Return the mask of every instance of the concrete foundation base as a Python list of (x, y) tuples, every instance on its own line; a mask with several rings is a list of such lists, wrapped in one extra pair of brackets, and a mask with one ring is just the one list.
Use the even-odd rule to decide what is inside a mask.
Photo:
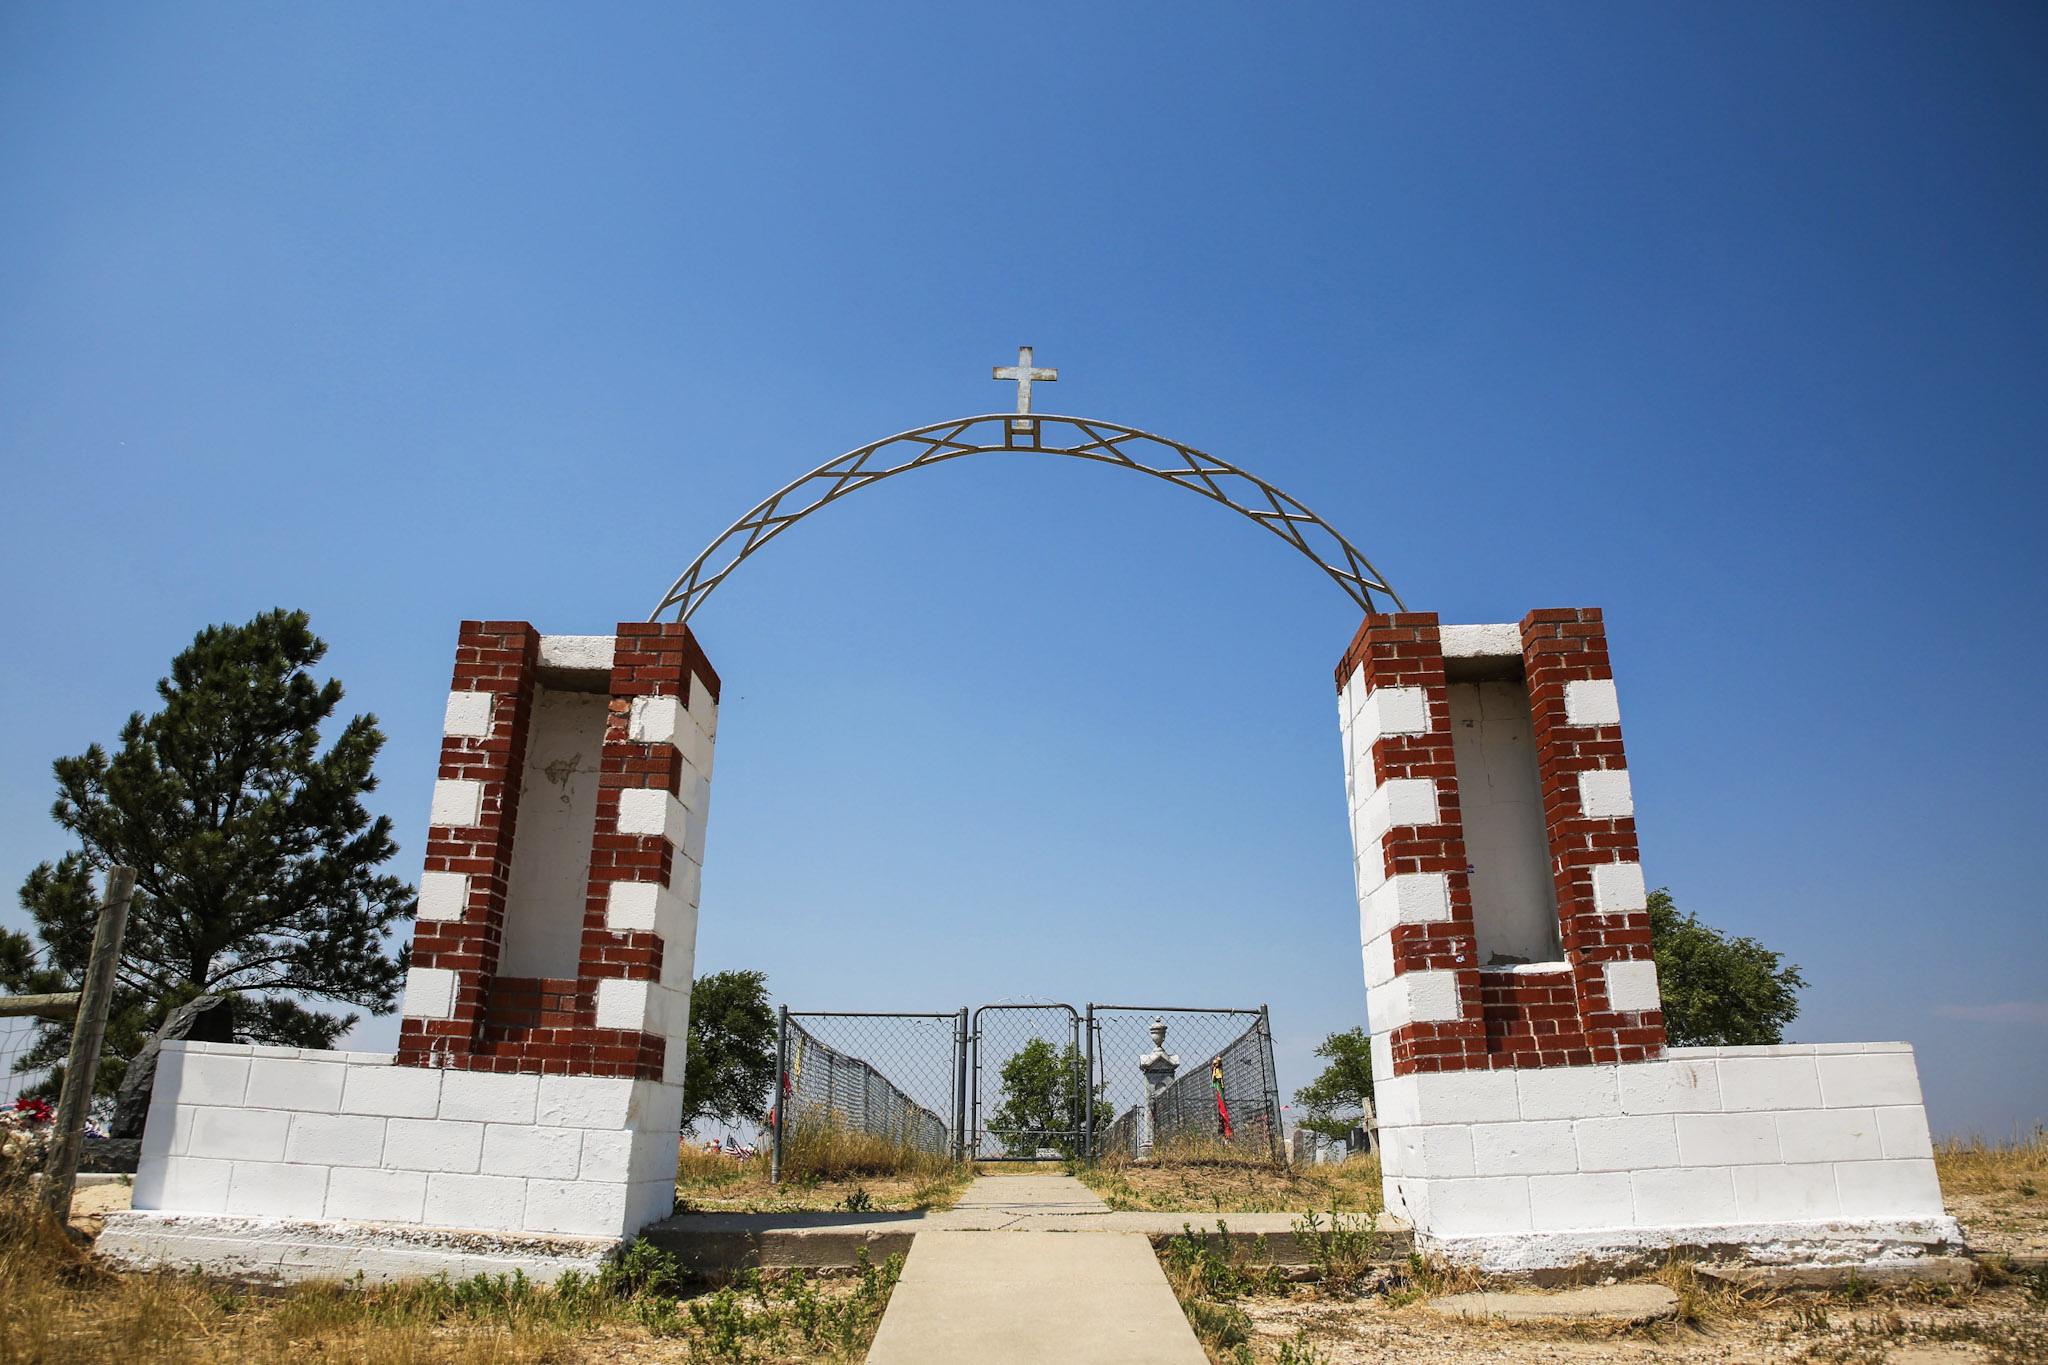
[(1850, 1222), (1804, 1222), (1609, 1229), (1562, 1233), (1448, 1237), (1417, 1232), (1416, 1245), (1421, 1252), (1495, 1273), (1515, 1273), (1588, 1265), (1628, 1268), (1661, 1263), (1676, 1253), (1699, 1259), (1756, 1266), (1859, 1268), (1867, 1279), (1880, 1278), (1885, 1267), (1898, 1268), (1924, 1260), (1964, 1254), (1961, 1227), (1946, 1216), (1926, 1219), (1863, 1219)]
[(115, 1269), (145, 1271), (161, 1269), (190, 1270), (239, 1282), (271, 1284), (362, 1276), (369, 1283), (445, 1275), (452, 1280), (517, 1272), (544, 1284), (569, 1271), (594, 1274), (623, 1247), (623, 1239), (523, 1235), (466, 1230), (232, 1216), (130, 1211), (109, 1214), (94, 1251)]

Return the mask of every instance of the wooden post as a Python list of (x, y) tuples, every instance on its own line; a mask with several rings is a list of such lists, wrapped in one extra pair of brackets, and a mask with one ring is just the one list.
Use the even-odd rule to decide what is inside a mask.
[(115, 866), (108, 873), (106, 902), (99, 915), (88, 969), (82, 987), (60, 1099), (55, 1118), (55, 1141), (46, 1168), (42, 1194), (42, 1206), (62, 1223), (68, 1221), (86, 1121), (94, 1087), (136, 873), (132, 867)]

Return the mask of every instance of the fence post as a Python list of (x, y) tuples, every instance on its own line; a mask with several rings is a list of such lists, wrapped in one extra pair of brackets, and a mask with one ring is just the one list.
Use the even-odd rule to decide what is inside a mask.
[(788, 1082), (788, 1006), (778, 1005), (776, 1090), (774, 1110), (775, 1120), (771, 1137), (771, 1185), (781, 1184), (784, 1155), (784, 1136), (790, 1122), (790, 1089)]
[(1275, 1061), (1268, 1006), (1262, 1003), (1259, 1009), (1259, 1024), (1263, 1046), (1263, 1084), (1266, 1091), (1265, 1103), (1269, 1119), (1269, 1154), (1277, 1160), (1285, 1157), (1285, 1143)]
[(1084, 1038), (1085, 1057), (1083, 1106), (1085, 1115), (1083, 1141), (1083, 1157), (1092, 1163), (1095, 1154), (1093, 1141), (1095, 1126), (1096, 1066), (1094, 1004), (1090, 1002), (1085, 1005)]
[(967, 1036), (968, 1010), (963, 1005), (956, 1016), (954, 1061), (953, 1147), (956, 1164), (966, 1162), (966, 1112)]
[(127, 919), (137, 874), (133, 867), (117, 866), (108, 870), (106, 902), (98, 917), (90, 959), (81, 992), (56, 1118), (56, 1141), (47, 1166), (42, 1193), (43, 1207), (61, 1222), (68, 1222), (87, 1115), (92, 1097)]

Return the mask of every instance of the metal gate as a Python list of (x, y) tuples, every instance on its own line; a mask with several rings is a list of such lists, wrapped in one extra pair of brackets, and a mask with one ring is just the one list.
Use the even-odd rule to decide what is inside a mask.
[(1083, 1028), (1080, 1014), (1066, 1003), (988, 1004), (974, 1010), (970, 1032), (972, 1116), (968, 1129), (968, 1159), (986, 1162), (1080, 1158), (1088, 1155), (1090, 1145), (1089, 1078), (1093, 1076), (1092, 1032)]

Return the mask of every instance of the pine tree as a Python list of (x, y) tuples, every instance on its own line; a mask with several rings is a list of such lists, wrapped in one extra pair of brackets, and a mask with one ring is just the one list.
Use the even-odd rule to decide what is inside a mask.
[[(162, 710), (130, 716), (111, 758), (98, 744), (53, 764), (60, 792), (52, 815), (83, 847), (31, 871), (19, 893), (44, 949), (38, 964), (24, 935), (0, 933), (0, 985), (11, 991), (76, 988), (89, 954), (99, 901), (96, 884), (110, 865), (128, 864), (138, 869), (100, 1085), (110, 1089), (147, 1031), (179, 1004), (203, 993), (237, 993), (236, 1037), (291, 1046), (330, 1047), (359, 1016), (308, 1009), (301, 999), (336, 1001), (383, 1015), (394, 1009), (406, 955), (388, 956), (384, 939), (416, 909), (414, 888), (375, 870), (397, 851), (388, 817), (371, 818), (359, 799), (377, 786), (371, 767), (384, 739), (372, 714), (353, 717), (323, 754), (319, 731), (343, 698), (339, 681), (316, 683), (310, 671), (327, 652), (305, 613), (278, 609), (243, 624), (203, 629), (158, 684)], [(17, 1062), (17, 1070), (41, 1070), (64, 1056), (69, 1026), (47, 1023), (34, 1048)]]

